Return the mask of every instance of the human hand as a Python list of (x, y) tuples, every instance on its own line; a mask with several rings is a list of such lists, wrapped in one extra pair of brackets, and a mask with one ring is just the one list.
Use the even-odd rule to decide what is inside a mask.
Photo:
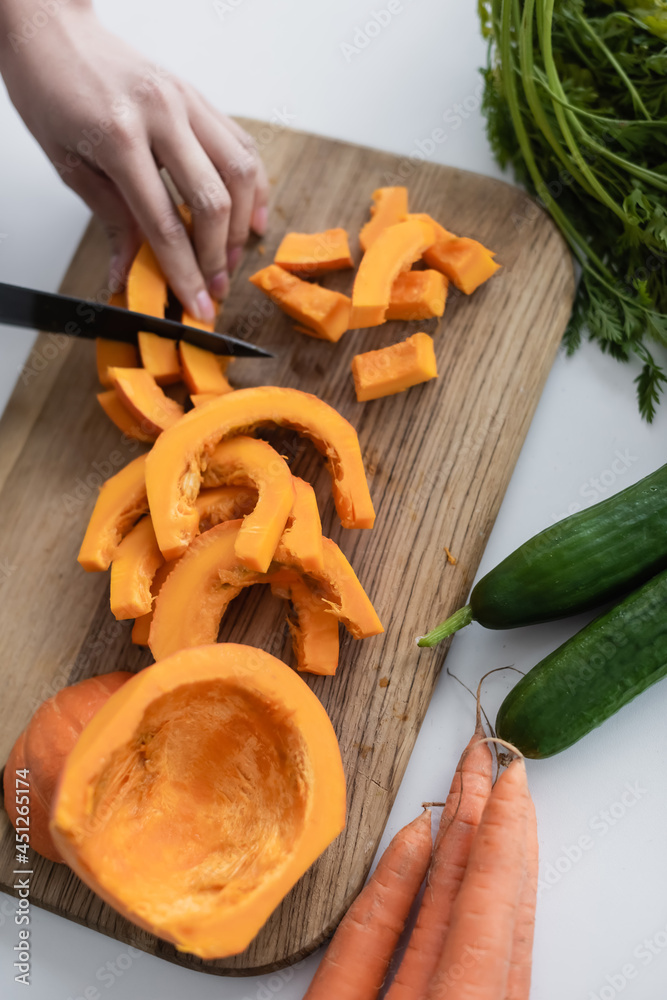
[[(31, 37), (25, 38), (18, 27), (38, 8), (35, 0), (2, 0), (0, 7), (0, 67), (11, 98), (25, 122), (67, 185), (77, 192), (100, 219), (112, 244), (111, 279), (122, 284), (142, 238), (148, 239), (173, 290), (189, 313), (205, 321), (215, 316), (212, 298), (225, 298), (230, 277), (251, 229), (261, 236), (266, 229), (268, 182), (251, 137), (234, 121), (217, 111), (195, 88), (153, 64), (99, 24), (87, 0), (69, 0), (66, 7), (53, 0), (54, 13)], [(192, 212), (193, 230), (191, 242), (159, 171), (164, 166)]]

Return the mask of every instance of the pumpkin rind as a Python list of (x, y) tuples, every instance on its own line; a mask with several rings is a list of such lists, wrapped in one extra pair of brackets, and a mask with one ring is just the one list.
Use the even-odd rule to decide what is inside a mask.
[(207, 960), (242, 952), (290, 888), (341, 831), (345, 821), (345, 781), (335, 733), (320, 701), (296, 673), (265, 651), (235, 644), (222, 644), (183, 651), (142, 671), (112, 697), (82, 733), (67, 761), (53, 813), (52, 836), (64, 859), (84, 882), (123, 915), (151, 933)]
[(53, 800), (65, 761), (83, 729), (112, 693), (129, 680), (131, 673), (118, 671), (97, 677), (89, 678), (62, 689), (39, 706), (25, 729), (16, 740), (5, 767), (4, 804), (12, 824), (16, 827), (17, 816), (15, 786), (9, 777), (25, 767), (29, 772), (30, 818), (30, 847), (43, 856), (55, 862), (62, 862), (63, 858), (53, 842), (49, 829), (49, 816)]

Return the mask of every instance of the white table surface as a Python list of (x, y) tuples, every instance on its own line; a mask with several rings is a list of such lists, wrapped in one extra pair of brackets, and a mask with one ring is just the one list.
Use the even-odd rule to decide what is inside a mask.
[[(388, 25), (366, 47), (350, 54), (356, 33), (385, 2), (357, 4), (352, 0), (286, 0), (278, 5), (267, 0), (197, 0), (185, 6), (173, 0), (100, 0), (97, 6), (103, 21), (158, 61), (191, 80), (222, 109), (265, 119), (277, 108), (294, 115), (293, 126), (409, 155), (436, 127), (444, 127), (447, 139), (435, 149), (434, 161), (501, 176), (488, 150), (478, 106), (480, 66), (485, 56), (473, 3), (439, 0), (404, 0)], [(664, 995), (667, 978), (666, 827), (667, 685), (658, 685), (568, 752), (528, 767), (539, 820), (541, 873), (532, 998), (541, 1000), (653, 1000)], [(482, 575), (521, 542), (578, 504), (584, 506), (634, 482), (663, 463), (667, 402), (652, 428), (638, 417), (630, 371), (586, 345), (573, 359), (557, 357), (479, 570)], [(295, 969), (256, 979), (227, 979), (186, 971), (36, 908), (32, 908), (32, 1000), (100, 1000), (174, 1000), (187, 994), (192, 1000), (299, 1000), (318, 962), (315, 955)], [(63, 186), (2, 92), (0, 96), (0, 276), (5, 280), (55, 290), (88, 220), (86, 208)], [(443, 798), (473, 722), (472, 701), (454, 680), (441, 677), (381, 843), (417, 813), (420, 801)], [(447, 663), (452, 672), (473, 687), (484, 671), (510, 663), (526, 670), (580, 626), (572, 621), (496, 634), (473, 625), (455, 638)], [(25, 987), (13, 983), (14, 902), (0, 893), (0, 996), (9, 1000), (27, 996)], [(0, 407), (4, 406), (31, 341), (27, 333), (0, 327)], [(511, 675), (488, 680), (483, 701), (491, 717), (514, 679)], [(466, 101), (471, 112), (454, 128), (455, 105)]]

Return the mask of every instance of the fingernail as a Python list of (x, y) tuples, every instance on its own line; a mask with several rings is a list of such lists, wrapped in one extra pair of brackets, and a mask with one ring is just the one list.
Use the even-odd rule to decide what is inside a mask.
[(217, 300), (221, 300), (227, 296), (229, 289), (229, 277), (227, 271), (221, 270), (212, 277), (208, 283), (209, 293)]
[(216, 314), (215, 306), (211, 298), (207, 292), (203, 290), (196, 294), (195, 305), (196, 305), (195, 314), (198, 319), (204, 322), (214, 321)]
[(235, 247), (228, 251), (227, 259), (229, 272), (233, 272), (238, 264), (241, 257), (242, 251), (242, 247)]
[(256, 234), (260, 235), (264, 235), (267, 226), (268, 218), (268, 209), (265, 205), (258, 208), (253, 212), (251, 225)]

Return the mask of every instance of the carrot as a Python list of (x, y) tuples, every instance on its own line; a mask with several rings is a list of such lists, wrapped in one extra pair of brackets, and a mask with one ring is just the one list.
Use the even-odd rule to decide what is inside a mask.
[(528, 831), (525, 875), (520, 893), (514, 933), (514, 939), (509, 971), (507, 991), (505, 1000), (529, 1000), (532, 965), (532, 956), (538, 881), (538, 852), (537, 825), (534, 804), (530, 798), (528, 810)]
[(338, 928), (303, 1000), (375, 1000), (382, 986), (396, 945), (428, 868), (432, 848), (430, 810), (426, 811), (397, 833), (382, 856), (370, 880), (350, 908)]
[(492, 755), (488, 742), (484, 742), (484, 732), (479, 721), (476, 729), (457, 766), (441, 819), (425, 890), (408, 946), (385, 1000), (422, 1000), (440, 957), (450, 922), (452, 908), (464, 875), (473, 839), (492, 789)]
[(524, 759), (516, 758), (497, 780), (492, 791), (473, 842), (467, 869), (452, 911), (450, 927), (439, 962), (426, 994), (426, 1000), (505, 1000), (519, 898), (524, 876), (527, 839), (529, 796)]

